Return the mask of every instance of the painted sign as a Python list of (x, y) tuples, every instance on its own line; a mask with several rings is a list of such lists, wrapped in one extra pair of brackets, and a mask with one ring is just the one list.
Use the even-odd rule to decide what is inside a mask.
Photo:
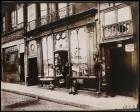
[(125, 50), (126, 52), (130, 52), (134, 51), (134, 44), (128, 44), (126, 45), (125, 46)]

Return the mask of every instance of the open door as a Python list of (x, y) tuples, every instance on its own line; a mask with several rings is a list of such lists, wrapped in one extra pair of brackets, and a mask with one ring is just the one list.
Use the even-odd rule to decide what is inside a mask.
[(114, 96), (115, 94), (128, 95), (133, 91), (134, 87), (134, 75), (132, 71), (132, 53), (130, 52), (124, 52), (126, 51), (122, 48), (112, 48), (110, 52), (110, 58), (111, 74), (111, 90)]
[(66, 78), (67, 77), (69, 72), (68, 63), (68, 51), (62, 50), (55, 52), (55, 65), (56, 77), (58, 77), (59, 84), (63, 84), (61, 85), (66, 86), (66, 81), (67, 83)]
[(30, 85), (37, 85), (38, 83), (38, 71), (37, 62), (37, 58), (30, 58), (29, 61), (29, 71), (28, 84), (28, 85), (32, 86)]

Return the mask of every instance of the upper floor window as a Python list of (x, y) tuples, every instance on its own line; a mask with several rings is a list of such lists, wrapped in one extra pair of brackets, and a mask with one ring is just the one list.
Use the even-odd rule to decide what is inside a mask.
[(111, 11), (106, 13), (105, 14), (105, 25), (113, 24), (116, 23), (116, 15), (115, 11)]
[(17, 23), (19, 24), (23, 22), (23, 5), (21, 5), (17, 7)]
[(129, 6), (119, 9), (118, 10), (118, 22), (130, 20), (132, 19), (131, 15), (132, 17), (131, 12), (131, 10)]
[(34, 4), (32, 4), (28, 6), (28, 22), (29, 22), (36, 19), (36, 12), (35, 8), (36, 10), (36, 5)]
[(12, 28), (16, 27), (17, 21), (17, 16), (16, 18), (17, 15), (16, 10), (13, 10), (11, 14), (12, 24)]
[(104, 18), (105, 22), (104, 20), (104, 25), (108, 25), (113, 24), (119, 22), (130, 20), (132, 19), (131, 14), (131, 10), (129, 6), (128, 6), (126, 7), (125, 7), (115, 10), (108, 12), (104, 14)]
[(3, 17), (2, 20), (2, 31), (5, 32), (6, 31), (5, 24), (5, 17)]
[(49, 13), (51, 13), (55, 12), (55, 4), (53, 3), (49, 3)]
[(66, 16), (67, 14), (67, 3), (59, 3), (58, 5), (58, 9), (59, 17), (62, 18)]
[(115, 6), (115, 3), (108, 3), (109, 7)]
[(47, 7), (48, 9), (47, 4), (48, 3), (41, 3), (40, 6), (41, 13), (41, 17), (47, 15), (48, 11), (47, 13)]

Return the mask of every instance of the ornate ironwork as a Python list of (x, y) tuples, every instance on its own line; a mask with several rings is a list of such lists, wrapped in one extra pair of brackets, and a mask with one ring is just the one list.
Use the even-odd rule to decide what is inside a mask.
[(61, 9), (57, 11), (50, 13), (52, 14), (48, 14), (44, 16), (42, 16), (42, 17), (29, 22), (28, 21), (27, 27), (27, 31), (29, 31), (33, 30), (38, 27), (41, 26), (45, 25), (58, 20), (60, 19), (74, 14), (74, 5), (72, 4), (70, 5), (68, 5), (68, 6)]
[(103, 27), (104, 35), (104, 39), (112, 38), (117, 37), (129, 35), (132, 35), (133, 34), (132, 25), (132, 21), (130, 20), (126, 21), (125, 21), (113, 24), (109, 25)]

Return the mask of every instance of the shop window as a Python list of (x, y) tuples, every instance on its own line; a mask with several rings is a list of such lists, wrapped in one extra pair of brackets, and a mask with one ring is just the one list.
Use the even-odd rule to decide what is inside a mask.
[(60, 33), (56, 35), (55, 40), (55, 50), (67, 50), (68, 48), (68, 44), (67, 40), (68, 42), (67, 37), (65, 32), (62, 33)]
[(74, 29), (71, 33), (70, 39), (71, 55), (72, 69), (72, 73), (74, 77), (84, 76), (88, 75), (88, 45), (87, 43), (88, 39), (87, 41), (88, 37), (87, 32), (85, 32), (84, 28), (80, 28), (78, 31), (78, 35), (77, 36), (77, 31), (75, 30)]
[(45, 76), (53, 76), (54, 75), (53, 70), (53, 40), (52, 36), (48, 36), (47, 38), (43, 38), (42, 45), (43, 49), (43, 53), (44, 67), (44, 72)]
[(18, 70), (18, 52), (16, 48), (17, 47), (11, 47), (4, 50), (3, 61), (4, 59), (3, 63), (4, 67), (3, 68), (3, 72), (6, 73), (16, 73)]

